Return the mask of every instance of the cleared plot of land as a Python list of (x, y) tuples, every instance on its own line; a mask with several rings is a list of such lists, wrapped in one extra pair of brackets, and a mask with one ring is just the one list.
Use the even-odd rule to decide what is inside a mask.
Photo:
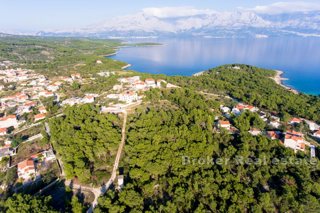
[(35, 141), (24, 143), (21, 144), (18, 148), (17, 154), (16, 155), (12, 157), (12, 160), (11, 165), (15, 165), (20, 162), (24, 160), (33, 155), (37, 154), (50, 148), (49, 144), (44, 144), (40, 141), (42, 140), (35, 140)]

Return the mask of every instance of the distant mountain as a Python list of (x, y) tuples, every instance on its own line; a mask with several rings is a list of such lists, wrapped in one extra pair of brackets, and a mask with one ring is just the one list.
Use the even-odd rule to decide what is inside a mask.
[(101, 37), (154, 37), (183, 36), (223, 37), (246, 37), (250, 36), (262, 38), (272, 36), (281, 36), (285, 35), (300, 36), (315, 36), (320, 37), (320, 11), (287, 13), (283, 14), (259, 14), (249, 11), (223, 12), (210, 11), (201, 13), (196, 13), (191, 15), (167, 16), (154, 14), (144, 11), (136, 14), (115, 18), (80, 29), (49, 32), (40, 32), (36, 35), (47, 36), (78, 36)]

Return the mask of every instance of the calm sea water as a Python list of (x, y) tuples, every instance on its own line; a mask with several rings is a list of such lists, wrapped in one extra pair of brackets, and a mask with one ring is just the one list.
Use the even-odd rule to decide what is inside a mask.
[(200, 71), (206, 70), (220, 65), (232, 63), (243, 63), (270, 69), (275, 69), (284, 71), (284, 77), (289, 79), (284, 83), (300, 91), (310, 94), (320, 94), (320, 38), (279, 38), (257, 39), (200, 39), (180, 39), (152, 40), (152, 42), (159, 42), (164, 44), (160, 46), (132, 47), (123, 48), (119, 50), (118, 54), (112, 57), (117, 60), (125, 61), (133, 65), (129, 68), (131, 69), (143, 72), (172, 75), (181, 75), (188, 76)]

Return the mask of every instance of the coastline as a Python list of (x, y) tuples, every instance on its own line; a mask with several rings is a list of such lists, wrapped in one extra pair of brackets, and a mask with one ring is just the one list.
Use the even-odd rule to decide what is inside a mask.
[(279, 70), (275, 70), (276, 73), (274, 77), (271, 77), (271, 79), (273, 79), (277, 84), (290, 91), (291, 92), (293, 92), (294, 94), (298, 94), (300, 93), (296, 90), (290, 87), (285, 85), (283, 82), (283, 81), (288, 80), (288, 78), (284, 78), (282, 77), (284, 72)]
[(206, 71), (202, 71), (200, 72), (198, 72), (191, 75), (193, 76), (199, 76), (203, 75)]

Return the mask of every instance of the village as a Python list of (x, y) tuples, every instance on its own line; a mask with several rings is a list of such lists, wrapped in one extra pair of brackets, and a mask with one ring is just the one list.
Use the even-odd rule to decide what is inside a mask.
[[(266, 125), (268, 130), (256, 128), (251, 127), (248, 132), (253, 136), (264, 135), (273, 140), (277, 140), (283, 145), (288, 148), (292, 149), (295, 153), (298, 151), (306, 152), (308, 146), (310, 150), (310, 157), (316, 157), (316, 151), (315, 146), (320, 139), (320, 126), (314, 122), (301, 118), (292, 117), (287, 122), (281, 121), (280, 117), (264, 111), (254, 106), (241, 103), (236, 104), (233, 108), (221, 105), (220, 108), (223, 118), (216, 120), (216, 128), (221, 129), (227, 130), (231, 134), (237, 133), (238, 130), (232, 125), (233, 119), (240, 115), (244, 112), (247, 111), (258, 114), (260, 118), (264, 121)], [(309, 142), (313, 140), (313, 143)]]
[[(0, 120), (0, 159), (2, 163), (2, 171), (12, 168), (16, 168), (17, 181), (22, 186), (30, 184), (41, 179), (42, 175), (53, 167), (56, 169), (56, 173), (63, 173), (62, 169), (53, 149), (49, 144), (40, 144), (47, 137), (48, 131), (48, 119), (63, 115), (63, 108), (74, 105), (91, 103), (100, 106), (101, 113), (127, 113), (128, 109), (141, 104), (144, 97), (144, 92), (154, 88), (178, 88), (178, 87), (161, 79), (145, 78), (136, 75), (132, 76), (118, 76), (116, 72), (103, 71), (96, 75), (106, 78), (113, 76), (117, 76), (117, 84), (113, 85), (112, 89), (99, 94), (93, 93), (87, 93), (81, 97), (67, 97), (62, 87), (66, 85), (89, 83), (90, 79), (82, 77), (80, 73), (74, 73), (69, 76), (60, 76), (49, 79), (43, 75), (39, 74), (32, 70), (17, 68), (10, 68), (10, 63), (2, 61), (0, 73), (0, 87), (1, 91), (0, 106), (1, 115)], [(237, 134), (238, 130), (233, 124), (235, 118), (239, 116), (246, 111), (257, 113), (262, 120), (266, 123), (267, 129), (250, 128), (249, 133), (254, 136), (264, 135), (273, 140), (278, 140), (280, 144), (297, 152), (299, 151), (306, 152), (309, 146), (311, 158), (316, 156), (315, 147), (315, 141), (320, 140), (320, 127), (314, 122), (300, 118), (292, 118), (288, 121), (281, 121), (280, 117), (275, 113), (266, 112), (254, 106), (238, 102), (236, 105), (224, 106), (220, 106), (221, 116), (216, 116), (215, 126), (218, 131), (225, 130), (232, 134)], [(51, 112), (44, 103), (48, 99), (58, 107), (54, 112)], [(123, 185), (123, 177), (119, 176), (118, 185)], [(308, 127), (307, 131), (300, 131), (304, 125)], [(1, 185), (3, 191), (9, 186)]]
[[(43, 169), (53, 165), (59, 168), (59, 163), (51, 146), (41, 144), (47, 133), (48, 119), (63, 115), (63, 108), (80, 104), (94, 103), (101, 106), (101, 113), (121, 113), (132, 106), (139, 105), (142, 100), (144, 92), (152, 88), (169, 87), (176, 87), (163, 80), (148, 78), (142, 80), (140, 76), (122, 77), (118, 77), (118, 84), (114, 85), (112, 90), (101, 94), (88, 93), (81, 97), (66, 97), (61, 88), (65, 85), (70, 85), (75, 82), (82, 84), (90, 80), (84, 78), (78, 73), (74, 73), (69, 76), (61, 76), (50, 79), (31, 70), (19, 68), (12, 69), (9, 62), (2, 62), (0, 73), (0, 86), (1, 90), (0, 101), (0, 160), (3, 162), (1, 170), (4, 171), (11, 168), (16, 168), (17, 180), (22, 186), (30, 184), (37, 180), (41, 179), (41, 174)], [(44, 103), (48, 99), (53, 102), (59, 108), (53, 112), (49, 111)], [(102, 72), (97, 74), (102, 77), (108, 77), (112, 75), (117, 75), (117, 72)], [(4, 190), (9, 186), (3, 185), (0, 187)], [(60, 168), (60, 173), (64, 172)]]

